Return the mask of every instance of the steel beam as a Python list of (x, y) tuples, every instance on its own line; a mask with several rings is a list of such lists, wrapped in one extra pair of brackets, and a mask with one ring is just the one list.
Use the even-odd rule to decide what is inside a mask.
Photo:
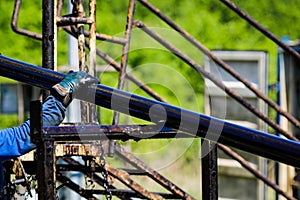
[(56, 199), (55, 181), (55, 177), (54, 173), (55, 171), (54, 140), (52, 139), (47, 139), (43, 138), (42, 129), (42, 103), (38, 100), (36, 101), (32, 101), (30, 107), (31, 123), (30, 130), (32, 139), (35, 143), (37, 147), (36, 157), (37, 161), (37, 170), (36, 168), (37, 174), (38, 188), (37, 190), (38, 194), (38, 198), (42, 200), (52, 200)]
[(202, 199), (211, 200), (217, 200), (218, 198), (218, 163), (217, 159), (218, 159), (217, 151), (217, 147), (215, 143), (210, 141), (206, 142), (204, 141), (202, 144), (202, 150), (201, 152), (205, 154), (206, 152), (210, 152), (205, 155), (202, 155), (202, 160), (201, 164), (202, 168), (201, 167), (202, 175)]
[[(201, 137), (251, 153), (297, 167), (300, 167), (300, 143), (263, 132), (234, 124), (206, 115), (197, 113), (157, 101), (102, 85), (98, 85), (80, 92), (81, 95), (76, 98), (87, 101), (106, 108), (111, 109), (142, 119), (156, 123), (164, 122), (164, 126), (182, 131), (194, 137)], [(64, 74), (22, 62), (0, 55), (0, 75), (38, 87), (48, 89), (63, 79)]]
[(54, 53), (56, 39), (55, 32), (55, 26), (54, 28), (55, 22), (54, 23), (55, 15), (55, 5), (54, 1), (49, 1), (43, 0), (42, 3), (43, 14), (42, 33), (42, 39), (43, 57), (42, 62), (43, 60), (43, 67), (49, 69), (54, 69), (55, 67), (55, 51)]
[(162, 128), (155, 125), (94, 125), (74, 125), (51, 127), (44, 127), (43, 130), (44, 138), (52, 139), (56, 141), (75, 141), (104, 140), (108, 139), (113, 140), (120, 140), (124, 141), (132, 139), (137, 141), (143, 139), (154, 139), (177, 138), (193, 138), (194, 136), (186, 134), (170, 128), (164, 127)]

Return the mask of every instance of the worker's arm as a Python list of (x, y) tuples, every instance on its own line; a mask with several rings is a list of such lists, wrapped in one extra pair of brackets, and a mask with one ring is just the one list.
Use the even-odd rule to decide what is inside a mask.
[[(43, 126), (56, 126), (60, 124), (64, 118), (66, 108), (79, 91), (80, 88), (83, 88), (99, 82), (99, 80), (86, 73), (82, 72), (72, 72), (67, 74), (63, 80), (57, 84), (53, 86), (51, 90), (51, 94), (44, 103), (42, 107), (42, 118)], [(0, 161), (25, 154), (35, 148), (35, 145), (31, 143), (30, 138), (30, 122), (29, 118), (26, 122), (18, 127), (10, 128), (0, 131)]]
[[(0, 154), (1, 160), (5, 160), (14, 157), (22, 155), (30, 151), (35, 148), (35, 145), (31, 143), (30, 138), (30, 120), (28, 119), (27, 121), (18, 127), (8, 128), (0, 131)], [(54, 97), (50, 95), (45, 102), (42, 107), (42, 118), (43, 126), (56, 126), (60, 124), (64, 118), (64, 114), (66, 109), (64, 105)]]

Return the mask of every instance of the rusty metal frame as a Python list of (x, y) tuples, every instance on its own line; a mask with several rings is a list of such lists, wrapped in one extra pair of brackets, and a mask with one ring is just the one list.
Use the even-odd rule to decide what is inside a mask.
[[(145, 0), (138, 0), (151, 11), (158, 16), (164, 21), (168, 23), (169, 25), (180, 33), (187, 39), (225, 69), (235, 77), (242, 82), (259, 97), (261, 98), (278, 112), (284, 116), (292, 123), (299, 128), (300, 124), (298, 120), (288, 113), (284, 111), (275, 103), (267, 97), (266, 97), (254, 88), (241, 77), (222, 61), (217, 58), (207, 49), (200, 43), (194, 39), (177, 25), (165, 16), (155, 7)], [(284, 44), (275, 36), (263, 27), (235, 5), (228, 0), (219, 0), (222, 2), (256, 28), (284, 49), (299, 59), (300, 57), (298, 53)], [(43, 61), (46, 61), (45, 66), (53, 66), (52, 53), (47, 51), (53, 50), (51, 38), (52, 28), (46, 26), (43, 30), (43, 35), (50, 36), (43, 40), (43, 44), (47, 50), (43, 57)], [(12, 29), (21, 34), (37, 39), (42, 40), (41, 35), (22, 29), (18, 28), (17, 25), (18, 12), (20, 8), (21, 0), (16, 0), (12, 23)], [(124, 64), (120, 66), (104, 53), (97, 49), (95, 53), (107, 61), (119, 71), (128, 78), (143, 86), (141, 82), (129, 74), (123, 72)], [(96, 33), (94, 36), (95, 31), (88, 33), (88, 35), (84, 30), (82, 33), (90, 37), (108, 41), (124, 45), (128, 44), (128, 40), (121, 38), (116, 38), (102, 34)], [(58, 25), (63, 25), (83, 23), (92, 24), (94, 21), (89, 18), (80, 18), (68, 17), (70, 18), (61, 17), (57, 19)], [(269, 122), (274, 129), (277, 130), (287, 137), (293, 140), (298, 140), (292, 136), (290, 136), (288, 132), (282, 130), (276, 123)], [(243, 99), (235, 98), (248, 108), (252, 109), (247, 102), (245, 103)], [(158, 100), (164, 100), (157, 95), (149, 89), (150, 93)], [(273, 188), (288, 199), (283, 192), (279, 190), (275, 185)], [(270, 120), (265, 116), (261, 116), (260, 113), (256, 113), (258, 117), (263, 118), (267, 121)], [(44, 17), (47, 19), (52, 17), (51, 13), (46, 13)], [(235, 155), (233, 152), (227, 151), (228, 154)], [(95, 48), (91, 46), (93, 53)], [(236, 156), (232, 156), (236, 159), (239, 160)], [(121, 83), (124, 79), (120, 79)], [(226, 93), (229, 89), (225, 89)]]
[[(67, 186), (82, 196), (88, 198), (94, 198), (92, 194), (105, 194), (105, 191), (97, 190), (87, 190), (82, 188), (63, 175), (61, 172), (69, 168), (70, 169), (90, 174), (91, 171), (82, 167), (78, 162), (74, 161), (67, 157), (61, 158), (71, 164), (71, 168), (69, 166), (55, 165), (56, 156), (62, 156), (59, 154), (55, 154), (56, 141), (83, 141), (99, 140), (99, 128), (111, 134), (115, 139), (117, 133), (120, 138), (124, 138), (125, 133), (129, 134), (134, 138), (139, 138), (129, 133), (137, 133), (142, 136), (147, 135), (147, 130), (151, 135), (155, 135), (157, 128), (156, 126), (133, 126), (132, 128), (128, 127), (108, 126), (101, 128), (94, 125), (91, 128), (85, 125), (73, 127), (50, 127), (42, 129), (41, 112), (42, 105), (40, 101), (33, 101), (31, 104), (31, 140), (37, 144), (37, 162), (39, 171), (44, 172), (37, 175), (39, 187), (38, 186), (39, 199), (56, 199), (56, 188), (53, 186), (57, 179), (63, 186)], [(149, 192), (129, 177), (130, 173), (123, 170), (117, 169), (106, 163), (109, 174), (120, 181), (135, 192), (120, 190), (118, 190), (112, 186), (113, 194), (120, 197), (126, 197), (131, 193), (130, 197), (140, 197), (150, 199), (194, 199), (174, 184), (150, 168), (145, 166), (142, 162), (125, 151), (118, 145), (118, 153), (124, 158), (138, 166), (139, 170), (144, 170), (147, 174), (155, 178), (157, 182), (165, 186), (165, 188), (173, 192), (174, 194)], [(99, 155), (98, 151), (96, 150), (94, 155), (89, 155), (83, 152), (77, 150), (69, 150), (64, 154), (67, 156), (78, 155), (85, 156), (95, 156)], [(93, 174), (91, 179), (103, 186), (103, 180), (98, 175)], [(177, 133), (174, 130), (166, 128), (166, 130), (161, 132), (161, 137), (165, 138), (168, 133)], [(87, 131), (81, 136), (75, 134), (80, 128), (80, 127)], [(100, 167), (100, 163), (96, 160), (96, 164)], [(87, 149), (89, 153), (94, 152), (89, 149)], [(94, 172), (97, 172), (96, 168), (94, 168)], [(46, 190), (48, 192), (42, 192)], [(67, 133), (72, 135), (65, 134)]]

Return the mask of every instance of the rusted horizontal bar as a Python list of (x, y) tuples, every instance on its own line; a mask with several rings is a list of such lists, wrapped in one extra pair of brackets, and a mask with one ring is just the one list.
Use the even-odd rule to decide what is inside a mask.
[[(75, 165), (61, 164), (57, 164), (56, 166), (56, 170), (60, 172), (67, 171), (73, 171), (88, 172), (90, 170), (87, 166), (81, 165)], [(95, 172), (101, 172), (103, 169), (100, 167), (99, 166), (95, 166)]]
[(125, 141), (130, 139), (137, 140), (144, 139), (173, 138), (177, 137), (186, 138), (190, 138), (195, 136), (185, 134), (173, 129), (154, 125), (100, 125), (76, 125), (72, 126), (45, 127), (44, 126), (43, 133), (45, 138), (51, 138), (57, 141), (65, 141), (96, 140), (110, 139), (115, 140), (121, 140)]
[(87, 17), (66, 17), (60, 16), (62, 17), (56, 17), (56, 22), (58, 26), (74, 25), (79, 24), (91, 24), (95, 21), (91, 18)]
[[(209, 116), (203, 114), (197, 113), (164, 103), (126, 92), (99, 84), (78, 93), (77, 99), (84, 100), (106, 108), (118, 111), (144, 120), (162, 124), (166, 127), (172, 128), (186, 133), (194, 137), (199, 137), (207, 139), (261, 156), (291, 165), (296, 167), (300, 167), (300, 143), (263, 132), (234, 124)], [(49, 89), (64, 78), (64, 74), (8, 58), (4, 56), (0, 55), (0, 75), (9, 78), (42, 88)]]
[(56, 156), (66, 156), (64, 155), (73, 156), (99, 156), (101, 153), (102, 152), (101, 147), (99, 144), (89, 143), (84, 143), (83, 145), (81, 141), (77, 143), (68, 144), (70, 143), (62, 143), (56, 144), (55, 153)]
[[(96, 36), (97, 40), (107, 41), (110, 42), (118, 44), (125, 45), (127, 43), (127, 39), (113, 36), (108, 35), (99, 33), (96, 33)], [(78, 33), (78, 29), (73, 26), (71, 27), (73, 28), (69, 27), (64, 27), (65, 31), (67, 32), (71, 35), (75, 37), (75, 32), (76, 34)], [(89, 37), (90, 33), (87, 31), (85, 31), (83, 32), (86, 37)]]
[[(123, 45), (128, 41), (124, 38), (121, 38), (117, 37), (104, 34), (98, 33), (96, 33), (96, 36), (97, 40), (107, 41), (110, 42)], [(85, 36), (89, 36), (88, 32), (86, 31), (84, 32)]]

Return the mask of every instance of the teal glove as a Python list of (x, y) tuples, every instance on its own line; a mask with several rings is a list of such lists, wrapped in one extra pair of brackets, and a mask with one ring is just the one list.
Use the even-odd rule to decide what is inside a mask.
[(80, 88), (87, 87), (93, 84), (95, 84), (100, 83), (98, 79), (82, 71), (79, 71), (75, 72), (71, 72), (65, 76), (65, 78), (60, 82), (53, 86), (50, 91), (52, 95), (62, 102), (65, 107), (67, 107), (71, 102), (76, 95)]

